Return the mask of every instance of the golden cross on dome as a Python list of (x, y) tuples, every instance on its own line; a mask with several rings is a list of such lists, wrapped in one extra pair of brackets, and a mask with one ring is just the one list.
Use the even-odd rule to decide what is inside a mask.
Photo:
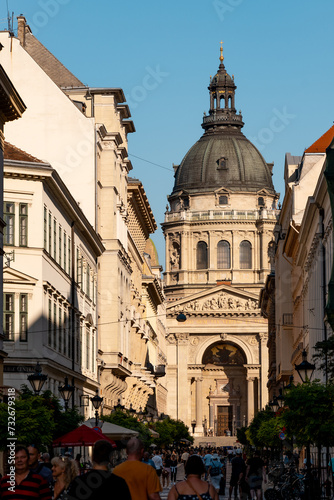
[(220, 44), (221, 44), (220, 51), (220, 58), (219, 58), (222, 63), (224, 59), (223, 52), (223, 41), (221, 41)]

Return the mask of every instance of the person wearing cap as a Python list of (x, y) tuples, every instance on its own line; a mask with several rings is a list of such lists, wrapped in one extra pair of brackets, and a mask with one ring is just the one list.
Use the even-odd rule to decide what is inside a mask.
[(233, 489), (235, 498), (235, 500), (238, 496), (238, 489), (240, 493), (240, 484), (242, 479), (245, 475), (246, 465), (242, 457), (242, 449), (237, 447), (236, 451), (236, 455), (231, 461), (232, 470), (229, 489), (229, 500), (231, 500)]

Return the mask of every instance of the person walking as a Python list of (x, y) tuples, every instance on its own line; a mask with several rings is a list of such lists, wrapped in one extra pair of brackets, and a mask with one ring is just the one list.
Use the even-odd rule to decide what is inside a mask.
[(231, 500), (233, 491), (234, 489), (234, 498), (237, 499), (238, 497), (238, 489), (241, 498), (240, 485), (242, 480), (245, 476), (246, 469), (246, 465), (242, 457), (242, 449), (237, 447), (236, 452), (236, 456), (231, 459), (231, 463), (232, 469), (230, 481), (229, 492), (229, 500)]
[(178, 462), (177, 459), (177, 455), (173, 452), (171, 456), (170, 468), (171, 470), (171, 485), (176, 484), (177, 466)]
[(109, 441), (103, 440), (99, 440), (94, 445), (92, 454), (93, 468), (87, 472), (76, 477), (71, 484), (67, 492), (66, 500), (102, 500), (110, 498), (126, 500), (131, 500), (130, 492), (127, 484), (125, 480), (110, 472), (109, 468), (113, 449), (112, 445)]
[(218, 453), (214, 452), (212, 456), (211, 462), (209, 466), (208, 473), (210, 477), (211, 483), (215, 489), (217, 493), (218, 495), (219, 493), (220, 488), (220, 484), (222, 477), (222, 473), (223, 465), (220, 460)]
[(186, 480), (179, 482), (170, 489), (167, 500), (192, 500), (197, 498), (203, 500), (219, 500), (218, 494), (214, 487), (201, 479), (201, 478), (205, 473), (205, 467), (201, 457), (197, 455), (191, 455), (188, 459), (185, 466)]
[(30, 470), (34, 473), (39, 474), (48, 482), (50, 486), (53, 484), (53, 479), (51, 469), (45, 466), (43, 462), (39, 462), (39, 457), (40, 453), (39, 448), (34, 444), (28, 445), (29, 459), (29, 466)]
[(253, 491), (257, 500), (262, 500), (263, 496), (262, 495), (262, 483), (264, 479), (265, 484), (267, 480), (266, 478), (266, 474), (264, 461), (260, 457), (259, 451), (255, 451), (252, 457), (248, 459), (247, 463), (246, 476), (246, 481), (247, 479), (251, 491), (251, 495)]
[(154, 450), (152, 459), (154, 463), (156, 471), (156, 473), (158, 476), (160, 478), (162, 474), (163, 466), (163, 462), (162, 458), (159, 454), (157, 450)]
[(66, 499), (66, 495), (71, 483), (79, 474), (79, 470), (76, 461), (67, 457), (55, 457), (51, 460), (52, 468), (52, 474), (54, 482), (53, 487), (53, 500), (62, 500)]
[(126, 461), (116, 466), (113, 472), (118, 476), (123, 478), (127, 483), (131, 494), (132, 500), (160, 500), (161, 498), (159, 492), (162, 490), (158, 476), (152, 467), (146, 464), (141, 461), (144, 453), (144, 447), (142, 441), (137, 438), (131, 438), (127, 444), (127, 452), (128, 456)]
[(37, 474), (29, 470), (29, 451), (24, 445), (16, 445), (15, 450), (15, 470), (14, 474), (5, 475), (0, 481), (0, 498), (6, 500), (6, 499), (19, 500), (28, 499), (41, 500), (51, 500), (51, 491), (47, 481), (39, 474)]

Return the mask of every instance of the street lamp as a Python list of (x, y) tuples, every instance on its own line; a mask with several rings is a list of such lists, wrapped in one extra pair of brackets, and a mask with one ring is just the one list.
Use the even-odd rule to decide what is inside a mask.
[(65, 383), (63, 386), (59, 386), (59, 391), (61, 395), (61, 396), (64, 400), (65, 404), (65, 411), (67, 411), (68, 407), (69, 400), (71, 399), (72, 394), (73, 394), (75, 389), (74, 386), (69, 385), (67, 376), (65, 379)]
[(187, 319), (186, 315), (183, 313), (179, 313), (177, 317), (176, 318), (177, 321), (180, 322), (185, 322)]
[(279, 394), (276, 399), (277, 399), (278, 404), (281, 409), (284, 405), (284, 399), (283, 392), (282, 388), (279, 388)]
[(276, 413), (280, 406), (277, 398), (275, 394), (273, 395), (273, 399), (270, 403), (269, 401), (269, 405), (274, 412)]
[[(307, 353), (305, 348), (302, 353), (302, 362), (298, 365), (295, 364), (295, 368), (297, 371), (301, 379), (303, 384), (310, 381), (312, 377), (313, 373), (315, 369), (315, 365), (308, 362), (307, 359)], [(311, 479), (311, 466), (310, 445), (309, 441), (306, 446), (306, 488), (305, 490), (307, 499), (311, 499), (311, 492), (312, 488)]]
[(42, 389), (44, 384), (47, 379), (47, 375), (42, 374), (42, 369), (39, 363), (40, 362), (37, 362), (34, 373), (28, 376), (28, 380), (30, 383), (32, 387), (35, 394), (35, 395), (39, 395), (39, 394)]
[(97, 428), (98, 424), (98, 410), (102, 404), (103, 398), (98, 395), (98, 389), (96, 389), (96, 395), (90, 399), (95, 409), (95, 425)]
[(307, 359), (307, 353), (305, 349), (304, 349), (302, 353), (302, 362), (298, 365), (295, 364), (295, 368), (297, 371), (303, 383), (311, 380), (313, 373), (315, 369), (315, 365), (308, 362)]

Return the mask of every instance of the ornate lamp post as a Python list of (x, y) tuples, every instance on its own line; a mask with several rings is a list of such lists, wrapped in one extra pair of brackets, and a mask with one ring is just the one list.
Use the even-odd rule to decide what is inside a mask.
[(73, 394), (75, 389), (74, 386), (70, 385), (69, 386), (68, 379), (66, 376), (64, 385), (59, 387), (59, 391), (61, 395), (61, 396), (64, 400), (65, 404), (65, 411), (67, 411), (68, 407), (69, 400), (70, 400)]
[(276, 413), (280, 406), (278, 400), (277, 396), (274, 393), (273, 398), (274, 399), (270, 402), (269, 403), (270, 408)]
[[(295, 368), (297, 371), (301, 379), (303, 384), (307, 382), (310, 382), (313, 375), (315, 369), (315, 365), (308, 362), (307, 357), (307, 353), (305, 348), (302, 353), (302, 362), (298, 365), (295, 364)], [(307, 499), (311, 500), (312, 491), (311, 476), (311, 466), (310, 447), (310, 443), (307, 443), (306, 450), (306, 474), (307, 482), (305, 490)]]
[(31, 385), (35, 395), (39, 395), (39, 394), (43, 387), (48, 377), (44, 374), (42, 374), (42, 369), (39, 363), (40, 362), (37, 362), (34, 373), (28, 376), (28, 381), (29, 381)]
[(302, 353), (302, 359), (303, 359), (301, 363), (297, 365), (295, 363), (295, 368), (297, 371), (302, 381), (302, 383), (304, 383), (311, 380), (313, 373), (315, 369), (315, 365), (308, 362), (307, 357), (307, 353), (305, 349), (304, 349)]
[(103, 399), (103, 397), (100, 397), (98, 394), (98, 389), (96, 389), (96, 394), (94, 397), (90, 398), (91, 401), (95, 410), (95, 425), (97, 428), (98, 424), (98, 411), (102, 403)]

